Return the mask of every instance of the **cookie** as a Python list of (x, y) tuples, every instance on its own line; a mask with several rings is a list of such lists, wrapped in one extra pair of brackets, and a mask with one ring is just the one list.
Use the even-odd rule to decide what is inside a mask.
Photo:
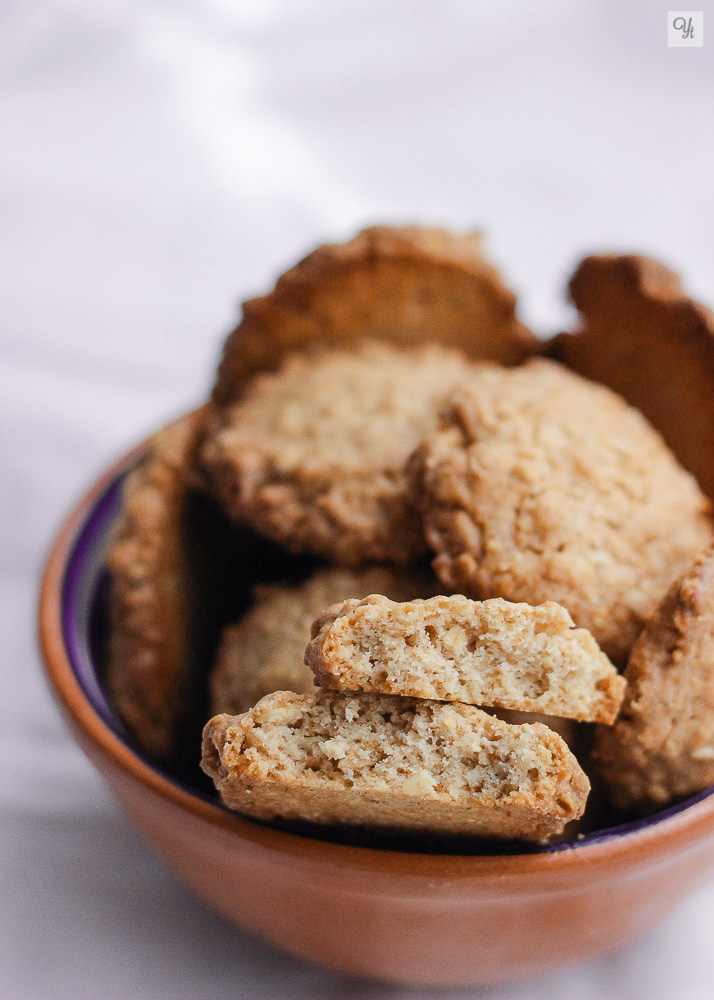
[(625, 682), (585, 629), (575, 629), (567, 610), (550, 601), (536, 607), (494, 599), (478, 603), (459, 595), (398, 604), (378, 594), (362, 600), (350, 599), (336, 609), (333, 618), (321, 619), (304, 656), (321, 687), (349, 691), (366, 691), (543, 713), (591, 722), (612, 723), (622, 700)]
[(613, 728), (597, 729), (594, 754), (610, 797), (618, 807), (643, 811), (661, 808), (676, 799), (701, 791), (714, 783), (714, 550), (708, 549), (671, 588), (633, 648), (625, 674), (628, 687), (621, 712)]
[(222, 409), (240, 395), (256, 373), (278, 369), (286, 355), (302, 351), (351, 347), (366, 337), (406, 348), (430, 341), (460, 350), (466, 355), (514, 365), (543, 346), (515, 317), (515, 297), (503, 284), (497, 271), (483, 258), (480, 234), (454, 235), (439, 229), (379, 226), (364, 230), (346, 244), (322, 245), (280, 278), (271, 294), (244, 302), (241, 324), (228, 336), (213, 393), (214, 403)]
[(589, 630), (609, 658), (621, 665), (644, 625), (671, 583), (712, 540), (708, 503), (691, 475), (684, 471), (642, 415), (609, 390), (581, 378), (549, 360), (536, 359), (517, 369), (483, 368), (470, 385), (457, 393), (437, 429), (428, 434), (411, 461), (411, 474), (428, 541), (435, 553), (434, 569), (448, 588), (478, 599), (496, 597), (536, 604), (552, 599), (567, 608), (576, 624)]
[(123, 489), (122, 507), (107, 562), (111, 575), (110, 610), (111, 623), (106, 681), (113, 705), (124, 724), (143, 749), (156, 758), (166, 759), (173, 751), (175, 730), (185, 710), (189, 687), (191, 643), (189, 634), (192, 608), (184, 531), (184, 514), (190, 475), (207, 414), (204, 407), (154, 435), (138, 465), (128, 474)]
[(435, 424), (438, 409), (456, 386), (468, 380), (478, 368), (460, 353), (432, 345), (408, 349), (366, 341), (351, 351), (333, 351), (312, 359), (297, 354), (286, 359), (278, 372), (256, 376), (241, 400), (220, 414), (201, 452), (207, 481), (230, 515), (295, 552), (313, 553), (338, 564), (354, 566), (374, 560), (406, 565), (427, 552), (419, 519), (410, 500), (405, 468), (408, 457), (424, 433)]
[(707, 496), (714, 497), (714, 313), (688, 297), (683, 291), (678, 276), (654, 260), (637, 256), (591, 256), (581, 262), (570, 283), (570, 295), (581, 316), (581, 324), (574, 334), (561, 335), (552, 346), (553, 355), (579, 373), (613, 388), (647, 416), (685, 468), (695, 475)]
[(471, 706), (377, 695), (321, 691), (300, 695), (280, 691), (267, 696), (243, 716), (215, 716), (204, 729), (202, 769), (213, 779), (226, 806), (259, 819), (299, 819), (321, 824), (345, 823), (487, 837), (506, 837), (538, 842), (560, 832), (566, 823), (582, 814), (590, 786), (577, 761), (557, 735), (539, 725), (511, 726)]
[(239, 714), (246, 711), (265, 695), (277, 690), (307, 693), (314, 690), (314, 675), (304, 661), (305, 647), (309, 641), (312, 622), (325, 609), (350, 597), (361, 598), (378, 591), (400, 600), (431, 595), (438, 587), (435, 580), (417, 569), (398, 571), (383, 567), (373, 567), (360, 571), (333, 569), (320, 570), (306, 581), (296, 586), (267, 585), (257, 588), (253, 605), (240, 621), (225, 630), (210, 683), (213, 714)]

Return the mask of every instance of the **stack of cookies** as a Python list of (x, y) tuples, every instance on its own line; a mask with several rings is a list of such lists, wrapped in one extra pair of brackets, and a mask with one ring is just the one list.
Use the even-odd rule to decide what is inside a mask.
[[(214, 620), (203, 646), (214, 663), (208, 679), (212, 720), (205, 726), (202, 763), (226, 805), (250, 816), (543, 842), (583, 815), (590, 786), (586, 773), (597, 774), (612, 807), (636, 812), (655, 808), (714, 783), (714, 668), (708, 662), (714, 635), (714, 561), (709, 503), (695, 477), (704, 467), (701, 440), (673, 453), (681, 437), (679, 422), (661, 401), (636, 409), (621, 396), (558, 362), (607, 382), (607, 363), (595, 364), (596, 346), (605, 357), (655, 336), (687, 353), (687, 371), (659, 372), (657, 344), (641, 348), (659, 384), (669, 374), (674, 400), (692, 383), (693, 340), (711, 352), (712, 315), (686, 298), (669, 272), (635, 258), (598, 258), (580, 265), (572, 286), (585, 323), (578, 333), (543, 345), (516, 320), (514, 298), (484, 258), (479, 239), (430, 230), (377, 227), (340, 246), (323, 246), (280, 278), (272, 294), (245, 303), (242, 323), (228, 338), (211, 401), (156, 437), (126, 482), (124, 504), (109, 560), (113, 581), (107, 682), (118, 714), (142, 749), (164, 763), (186, 748), (186, 718), (201, 696), (196, 637), (215, 603), (241, 585), (240, 554), (217, 584), (188, 511), (205, 498), (219, 552), (246, 531), (280, 554), (287, 573), (255, 588), (250, 605), (235, 621)], [(625, 378), (613, 359), (622, 395), (639, 405), (647, 372)], [(620, 296), (613, 278), (607, 305), (587, 289), (628, 268)], [(704, 355), (701, 381), (709, 378), (710, 354)]]
[(496, 599), (476, 602), (459, 595), (398, 603), (377, 594), (362, 600), (352, 598), (326, 611), (314, 622), (305, 657), (323, 691), (312, 694), (270, 693), (243, 716), (217, 715), (205, 728), (203, 765), (229, 806), (261, 818), (285, 817), (327, 823), (344, 822), (538, 841), (561, 832), (566, 824), (583, 814), (590, 783), (562, 737), (539, 722), (511, 724), (474, 706), (488, 706), (610, 724), (617, 714), (626, 683), (586, 630), (575, 628), (567, 611), (551, 601), (535, 607)]

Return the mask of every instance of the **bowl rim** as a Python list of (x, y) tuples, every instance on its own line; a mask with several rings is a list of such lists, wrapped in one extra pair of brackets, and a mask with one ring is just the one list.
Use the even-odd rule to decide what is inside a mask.
[(595, 863), (627, 864), (686, 846), (714, 833), (714, 792), (706, 793), (652, 816), (650, 822), (627, 824), (587, 843), (557, 845), (557, 850), (493, 855), (423, 853), (344, 844), (277, 829), (240, 816), (186, 788), (143, 758), (114, 732), (91, 703), (74, 670), (65, 641), (62, 619), (65, 573), (76, 543), (92, 510), (113, 482), (133, 465), (148, 446), (145, 440), (109, 466), (71, 509), (61, 525), (49, 549), (41, 579), (38, 606), (38, 636), (45, 675), (52, 692), (69, 721), (105, 760), (156, 796), (221, 831), (280, 854), (358, 870), (381, 870), (429, 879), (452, 880), (455, 876), (498, 877), (566, 871)]

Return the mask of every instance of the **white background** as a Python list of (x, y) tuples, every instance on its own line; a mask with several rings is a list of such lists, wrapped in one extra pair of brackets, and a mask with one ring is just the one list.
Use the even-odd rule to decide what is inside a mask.
[[(545, 333), (569, 321), (562, 294), (567, 274), (582, 253), (604, 249), (645, 250), (681, 268), (691, 289), (710, 304), (714, 297), (714, 47), (667, 49), (666, 8), (651, 2), (406, 0), (4, 0), (0, 4), (0, 437), (1, 457), (0, 672), (0, 996), (16, 1000), (114, 998), (190, 1000), (203, 997), (415, 997), (429, 994), (364, 984), (302, 965), (236, 932), (192, 900), (128, 825), (68, 736), (44, 687), (34, 641), (35, 594), (42, 555), (64, 510), (109, 460), (155, 427), (201, 400), (211, 382), (220, 341), (236, 317), (239, 299), (268, 288), (276, 274), (321, 240), (345, 238), (372, 221), (416, 221), (487, 230), (491, 250), (519, 293), (524, 318)], [(482, 997), (702, 1000), (714, 994), (714, 887), (710, 883), (654, 933), (617, 954), (537, 981), (477, 993)]]

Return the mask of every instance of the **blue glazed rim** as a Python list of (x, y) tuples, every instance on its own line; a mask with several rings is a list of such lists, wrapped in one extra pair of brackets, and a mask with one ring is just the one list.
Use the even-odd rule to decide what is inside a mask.
[[(92, 631), (101, 610), (101, 596), (107, 585), (107, 573), (104, 562), (113, 526), (120, 507), (123, 481), (132, 463), (127, 461), (94, 500), (73, 539), (61, 585), (61, 620), (62, 636), (68, 659), (77, 682), (94, 711), (125, 747), (162, 778), (192, 796), (225, 812), (229, 812), (215, 799), (206, 795), (199, 789), (181, 780), (142, 755), (135, 746), (115, 713), (97, 672), (93, 651)], [(580, 835), (577, 839), (519, 849), (516, 854), (552, 854), (611, 843), (631, 834), (644, 832), (681, 814), (714, 794), (713, 786), (652, 815)], [(515, 856), (512, 850), (488, 852), (494, 856)]]

